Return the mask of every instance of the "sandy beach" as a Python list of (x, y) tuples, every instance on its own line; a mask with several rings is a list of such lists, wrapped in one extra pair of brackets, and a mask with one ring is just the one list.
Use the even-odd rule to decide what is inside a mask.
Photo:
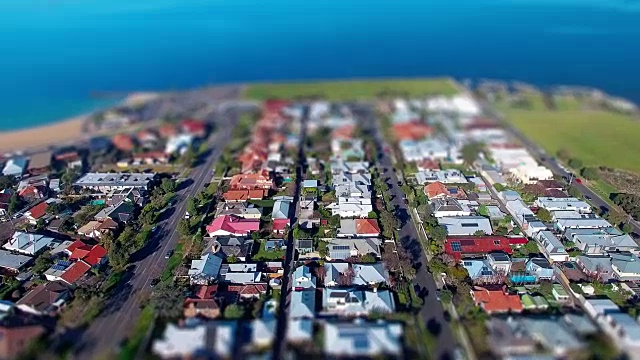
[(83, 135), (82, 131), (82, 127), (87, 115), (83, 115), (58, 122), (48, 125), (27, 129), (12, 131), (0, 132), (0, 152), (7, 152), (19, 150), (24, 150), (58, 144), (80, 139)]

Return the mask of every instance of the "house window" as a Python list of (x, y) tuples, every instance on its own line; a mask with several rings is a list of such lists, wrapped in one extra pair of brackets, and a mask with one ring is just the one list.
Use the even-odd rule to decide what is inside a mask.
[(498, 240), (494, 240), (494, 245), (500, 245), (500, 241)]
[(468, 261), (464, 261), (463, 264), (465, 266), (472, 266), (472, 263)]

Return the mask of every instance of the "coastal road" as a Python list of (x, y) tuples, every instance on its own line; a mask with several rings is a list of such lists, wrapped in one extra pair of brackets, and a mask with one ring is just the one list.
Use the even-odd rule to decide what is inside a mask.
[(177, 202), (170, 217), (160, 222), (150, 244), (132, 256), (132, 268), (127, 275), (129, 281), (122, 281), (108, 300), (108, 304), (103, 312), (89, 327), (77, 343), (74, 353), (75, 359), (90, 359), (117, 352), (119, 346), (133, 328), (141, 311), (140, 305), (143, 300), (148, 298), (151, 292), (150, 282), (161, 274), (167, 263), (165, 257), (166, 251), (175, 249), (180, 237), (176, 227), (185, 214), (187, 200), (201, 191), (212, 177), (212, 167), (219, 157), (230, 138), (239, 114), (234, 108), (228, 108), (224, 112), (211, 114), (218, 130), (208, 140), (210, 152), (205, 160), (196, 166), (189, 175), (193, 183), (177, 192)]
[(398, 232), (400, 243), (413, 258), (414, 266), (416, 270), (416, 276), (413, 281), (414, 286), (420, 289), (426, 289), (423, 305), (419, 313), (420, 319), (426, 327), (436, 338), (436, 349), (431, 353), (435, 354), (435, 359), (451, 359), (456, 348), (456, 341), (450, 326), (444, 315), (445, 311), (441, 303), (436, 297), (437, 285), (432, 275), (428, 270), (426, 257), (416, 229), (410, 216), (408, 207), (404, 202), (404, 194), (398, 184), (398, 177), (393, 169), (393, 165), (389, 154), (383, 151), (387, 146), (381, 134), (380, 125), (371, 106), (367, 105), (354, 105), (353, 111), (365, 131), (373, 135), (377, 146), (378, 159), (377, 164), (379, 173), (383, 179), (390, 178), (390, 194), (392, 198), (391, 204), (396, 209), (394, 215), (401, 221), (401, 226)]
[[(521, 142), (525, 147), (536, 159), (539, 163), (552, 171), (554, 175), (560, 176), (568, 179), (572, 176), (558, 164), (554, 156), (548, 154), (530, 139), (512, 125), (500, 114), (493, 110), (490, 104), (483, 104), (484, 113), (490, 117), (497, 119), (510, 134)], [(607, 211), (612, 207), (606, 200), (583, 184), (573, 181), (571, 185), (577, 189), (592, 205), (602, 210)], [(640, 222), (629, 218), (629, 223), (632, 227), (635, 240), (640, 236)]]

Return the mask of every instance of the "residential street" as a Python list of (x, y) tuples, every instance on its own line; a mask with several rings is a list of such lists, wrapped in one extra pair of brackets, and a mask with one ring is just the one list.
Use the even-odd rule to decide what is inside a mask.
[(187, 200), (201, 191), (212, 177), (212, 168), (229, 140), (238, 116), (237, 111), (233, 108), (229, 108), (225, 111), (220, 113), (214, 113), (212, 121), (216, 124), (216, 131), (208, 140), (210, 152), (204, 160), (192, 170), (189, 177), (194, 181), (177, 191), (177, 202), (174, 208), (165, 210), (171, 216), (158, 223), (158, 230), (147, 246), (132, 256), (132, 269), (125, 276), (125, 280), (115, 289), (102, 313), (85, 332), (77, 343), (74, 353), (76, 359), (89, 359), (112, 352), (117, 352), (119, 346), (132, 330), (141, 312), (140, 301), (147, 298), (151, 292), (150, 282), (161, 274), (168, 260), (165, 257), (166, 252), (175, 248), (180, 236), (177, 231), (177, 225), (185, 214)]
[(398, 180), (389, 154), (383, 151), (386, 147), (379, 124), (375, 116), (374, 110), (369, 106), (358, 106), (353, 108), (354, 113), (361, 123), (365, 131), (370, 131), (376, 140), (378, 157), (377, 166), (383, 179), (391, 178), (387, 183), (390, 188), (392, 203), (395, 209), (395, 215), (401, 222), (401, 227), (398, 232), (401, 244), (413, 257), (414, 264), (416, 268), (416, 276), (414, 280), (414, 286), (421, 292), (426, 294), (420, 316), (426, 328), (433, 333), (436, 338), (437, 347), (434, 352), (436, 359), (450, 359), (456, 347), (456, 342), (451, 329), (444, 316), (444, 309), (441, 303), (436, 297), (436, 284), (432, 275), (428, 270), (426, 257), (418, 236), (417, 230), (411, 219), (408, 206), (404, 202), (404, 194), (398, 184)]

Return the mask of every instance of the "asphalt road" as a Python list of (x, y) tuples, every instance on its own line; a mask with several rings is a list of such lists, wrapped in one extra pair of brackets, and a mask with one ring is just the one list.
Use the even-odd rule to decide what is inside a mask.
[(377, 165), (380, 174), (390, 187), (391, 203), (395, 209), (395, 215), (401, 222), (401, 226), (398, 232), (401, 244), (413, 258), (414, 265), (416, 269), (416, 276), (413, 283), (417, 293), (425, 294), (423, 307), (418, 314), (428, 330), (436, 337), (436, 348), (433, 352), (436, 359), (451, 359), (456, 348), (456, 341), (450, 326), (444, 315), (445, 311), (441, 303), (436, 297), (436, 283), (432, 275), (428, 270), (426, 257), (418, 236), (417, 230), (411, 219), (408, 206), (404, 203), (404, 194), (398, 184), (398, 178), (393, 169), (393, 165), (389, 154), (383, 151), (387, 145), (383, 139), (379, 124), (371, 107), (367, 106), (354, 106), (354, 112), (359, 119), (365, 131), (369, 131), (374, 137), (377, 143), (378, 159)]
[[(490, 106), (485, 104), (484, 109), (486, 114), (500, 121), (507, 131), (520, 141), (527, 149), (541, 164), (549, 169), (556, 175), (570, 179), (571, 175), (558, 164), (554, 156), (549, 155), (531, 140), (505, 120), (502, 116), (494, 111)], [(584, 184), (573, 181), (571, 185), (577, 189), (593, 206), (605, 211), (608, 211), (611, 206), (599, 195), (590, 189)], [(630, 219), (628, 223), (632, 226), (635, 240), (640, 236), (640, 222)]]
[(177, 231), (177, 225), (185, 214), (187, 200), (201, 191), (212, 177), (212, 167), (221, 154), (232, 133), (238, 114), (233, 108), (229, 108), (224, 113), (212, 114), (213, 118), (218, 130), (208, 139), (210, 152), (206, 158), (192, 170), (189, 177), (193, 182), (177, 192), (177, 202), (174, 208), (165, 210), (170, 216), (158, 223), (156, 233), (148, 245), (137, 253), (132, 256), (132, 269), (125, 276), (126, 281), (122, 281), (111, 296), (105, 309), (83, 334), (74, 351), (74, 358), (79, 359), (90, 359), (116, 352), (119, 346), (131, 332), (141, 311), (140, 303), (151, 294), (150, 282), (154, 279), (159, 277), (166, 265), (165, 254), (176, 247), (180, 237)]

